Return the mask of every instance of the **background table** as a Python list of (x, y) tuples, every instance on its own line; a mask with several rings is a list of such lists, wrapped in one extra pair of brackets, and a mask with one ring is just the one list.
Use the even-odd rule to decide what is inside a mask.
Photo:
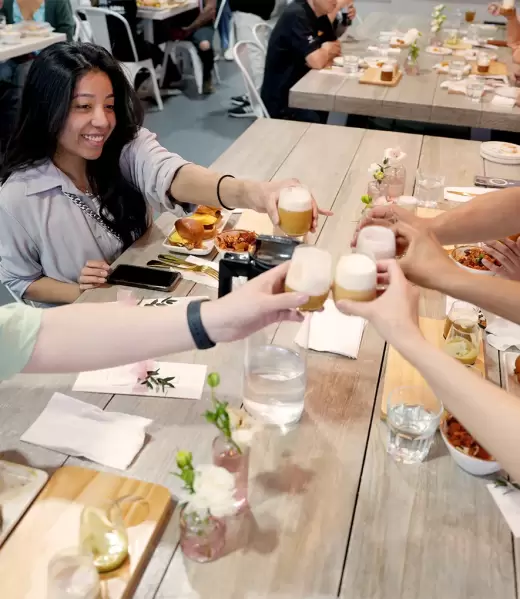
[[(438, 438), (430, 459), (419, 466), (397, 466), (385, 453), (379, 414), (386, 345), (371, 326), (367, 326), (357, 361), (315, 352), (309, 356), (309, 382), (301, 425), (284, 435), (270, 430), (262, 434), (252, 449), (249, 495), (253, 513), (242, 521), (236, 549), (216, 563), (200, 565), (184, 560), (178, 546), (178, 520), (173, 516), (135, 594), (135, 599), (302, 599), (317, 596), (350, 599), (430, 599), (437, 596), (447, 599), (518, 599), (512, 535), (484, 485), (487, 481), (468, 475), (457, 467)], [(416, 166), (446, 175), (447, 185), (471, 185), (475, 174), (520, 178), (520, 167), (504, 167), (483, 161), (476, 142), (261, 119), (246, 131), (214, 164), (216, 170), (259, 180), (297, 177), (312, 189), (321, 207), (334, 209), (334, 217), (320, 221), (314, 241), (337, 257), (346, 249), (362, 210), (360, 196), (367, 191), (367, 168), (387, 146), (399, 145), (406, 154), (407, 179), (406, 193), (412, 193)], [(165, 485), (173, 491), (179, 488), (173, 475), (175, 452), (182, 447), (193, 451), (195, 462), (209, 461), (215, 429), (202, 420), (208, 397), (202, 401), (78, 393), (73, 396), (106, 409), (153, 418), (148, 443), (125, 474)], [(20, 435), (32, 423), (55, 391), (69, 393), (75, 376), (21, 375), (0, 384), (0, 449), (4, 458), (52, 470), (65, 463), (100, 466), (19, 442)], [(244, 344), (240, 341), (204, 352), (190, 351), (166, 359), (206, 364), (221, 373), (220, 397), (238, 406), (241, 402), (241, 368)], [(119, 262), (143, 264), (162, 251), (160, 245), (172, 222), (171, 215), (162, 215), (146, 236), (120, 258)], [(421, 315), (444, 318), (444, 297), (436, 292), (422, 293)], [(240, 223), (268, 233), (273, 229), (266, 217), (246, 212)], [(183, 281), (174, 294), (215, 295), (217, 290)], [(273, 339), (290, 342), (296, 332), (294, 322), (269, 329)], [(117, 289), (109, 288), (83, 294), (82, 301), (114, 301)], [(500, 375), (497, 354), (488, 347), (488, 377), (499, 383)], [(136, 290), (143, 298), (159, 294)]]
[(52, 32), (48, 37), (24, 37), (19, 44), (9, 45), (0, 43), (0, 61), (5, 61), (17, 57), (32, 53), (43, 49), (58, 42), (66, 41), (66, 35), (64, 34)]
[(147, 9), (141, 8), (137, 10), (137, 17), (143, 19), (144, 35), (145, 40), (151, 43), (154, 43), (153, 21), (162, 21), (183, 13), (196, 8), (200, 5), (198, 0), (187, 0), (184, 4), (164, 9)]
[[(360, 84), (358, 79), (348, 77), (343, 73), (312, 70), (291, 88), (289, 102), (291, 107), (334, 112), (442, 124), (520, 132), (520, 107), (506, 108), (491, 104), (492, 95), (486, 94), (482, 102), (475, 103), (465, 96), (449, 94), (447, 90), (440, 88), (440, 84), (450, 77), (432, 71), (434, 65), (445, 60), (451, 60), (451, 56), (433, 56), (421, 51), (419, 62), (422, 72), (417, 76), (403, 75), (401, 81), (394, 87)], [(423, 48), (429, 35), (429, 26), (425, 20), (413, 15), (401, 16), (388, 13), (372, 13), (354, 33), (363, 41), (343, 44), (343, 53), (362, 57), (371, 55), (367, 50), (368, 45), (376, 44), (379, 31), (393, 29), (405, 31), (412, 27), (420, 28), (424, 36), (420, 42)], [(498, 54), (500, 60), (508, 65), (511, 73), (512, 53), (509, 48), (497, 48), (489, 51)], [(500, 29), (496, 38), (501, 39), (505, 34)], [(404, 60), (407, 50), (402, 50), (400, 60)], [(392, 54), (391, 58), (399, 57)]]

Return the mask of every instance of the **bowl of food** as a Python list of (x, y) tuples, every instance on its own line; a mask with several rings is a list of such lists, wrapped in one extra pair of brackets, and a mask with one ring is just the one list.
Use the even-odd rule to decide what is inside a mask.
[(8, 26), (0, 31), (0, 43), (8, 45), (14, 45), (22, 42), (22, 32), (16, 29), (11, 26)]
[(488, 254), (479, 246), (460, 246), (453, 249), (450, 253), (450, 258), (461, 268), (467, 271), (477, 274), (490, 276), (494, 276), (495, 273), (489, 270), (483, 262), (484, 259), (494, 264), (499, 265), (499, 262)]
[(499, 471), (501, 467), (487, 451), (481, 446), (477, 442), (463, 426), (458, 421), (454, 416), (448, 413), (441, 423), (440, 430), (443, 440), (447, 447), (450, 454), (459, 467), (471, 474), (478, 476), (485, 476)]
[(241, 253), (252, 252), (256, 246), (257, 234), (251, 231), (237, 229), (223, 232), (215, 236), (215, 246), (219, 252), (224, 253), (232, 252), (233, 253)]

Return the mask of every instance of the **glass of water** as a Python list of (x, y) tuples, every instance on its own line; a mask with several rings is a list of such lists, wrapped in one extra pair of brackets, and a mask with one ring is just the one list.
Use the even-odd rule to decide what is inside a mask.
[(452, 60), (449, 64), (448, 73), (451, 79), (459, 81), (463, 79), (463, 78), (466, 73), (466, 63), (465, 59), (458, 58)]
[[(307, 370), (306, 365), (307, 349), (301, 348), (295, 344), (271, 344), (264, 330), (247, 338), (244, 368), (243, 393), (244, 407), (252, 417), (265, 423), (282, 427), (296, 424), (301, 418), (304, 407), (304, 399), (307, 381)], [(305, 341), (302, 345), (307, 346), (312, 313), (308, 313), (303, 325)]]
[(387, 452), (398, 462), (409, 464), (419, 463), (425, 460), (433, 443), (435, 433), (439, 424), (444, 408), (442, 403), (427, 386), (423, 385), (398, 387), (387, 397), (387, 419), (388, 431)]
[(357, 56), (349, 55), (343, 55), (343, 62), (344, 72), (349, 75), (352, 76), (358, 73), (359, 69), (359, 59)]
[(479, 103), (481, 100), (485, 89), (485, 85), (484, 81), (474, 80), (476, 81), (468, 81), (466, 87), (467, 96), (469, 97), (472, 102)]
[(443, 196), (443, 190), (445, 183), (445, 177), (428, 173), (419, 168), (416, 174), (415, 198), (417, 197), (419, 206), (430, 208), (436, 208), (439, 200), (442, 200)]

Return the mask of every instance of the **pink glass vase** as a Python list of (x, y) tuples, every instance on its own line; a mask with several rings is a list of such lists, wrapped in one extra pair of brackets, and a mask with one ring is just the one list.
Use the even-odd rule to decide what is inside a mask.
[(234, 476), (235, 480), (235, 506), (238, 512), (244, 509), (248, 504), (248, 492), (249, 458), (250, 452), (249, 447), (241, 448), (242, 454), (238, 451), (235, 445), (222, 436), (218, 436), (214, 439), (212, 448), (214, 465), (224, 468)]
[(186, 512), (186, 507), (183, 507), (180, 514), (180, 545), (183, 553), (187, 558), (200, 563), (214, 561), (223, 555), (225, 543), (225, 535), (226, 529), (224, 521), (213, 517), (207, 510), (203, 511)]
[(372, 203), (376, 200), (381, 197), (385, 197), (385, 198), (389, 197), (389, 188), (385, 180), (384, 182), (379, 182), (372, 179), (368, 184), (367, 193), (372, 199)]
[(388, 168), (385, 175), (385, 182), (388, 187), (388, 198), (397, 198), (404, 195), (406, 180), (406, 169), (403, 164), (397, 166)]

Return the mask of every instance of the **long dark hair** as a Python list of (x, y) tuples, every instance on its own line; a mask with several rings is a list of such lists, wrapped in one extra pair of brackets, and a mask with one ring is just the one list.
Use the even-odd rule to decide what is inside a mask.
[(119, 164), (122, 148), (135, 137), (143, 122), (143, 111), (140, 102), (117, 61), (104, 49), (93, 44), (64, 42), (52, 45), (39, 54), (30, 68), (23, 90), (18, 120), (7, 148), (3, 165), (0, 174), (0, 181), (4, 182), (13, 172), (36, 166), (55, 156), (58, 143), (58, 138), (66, 122), (77, 81), (89, 71), (102, 71), (109, 77), (113, 88), (116, 125), (107, 141), (99, 158), (87, 162), (87, 175), (92, 191), (100, 200), (100, 216), (122, 237), (125, 249), (145, 232), (147, 223), (147, 210), (145, 200), (137, 189), (123, 178)]

